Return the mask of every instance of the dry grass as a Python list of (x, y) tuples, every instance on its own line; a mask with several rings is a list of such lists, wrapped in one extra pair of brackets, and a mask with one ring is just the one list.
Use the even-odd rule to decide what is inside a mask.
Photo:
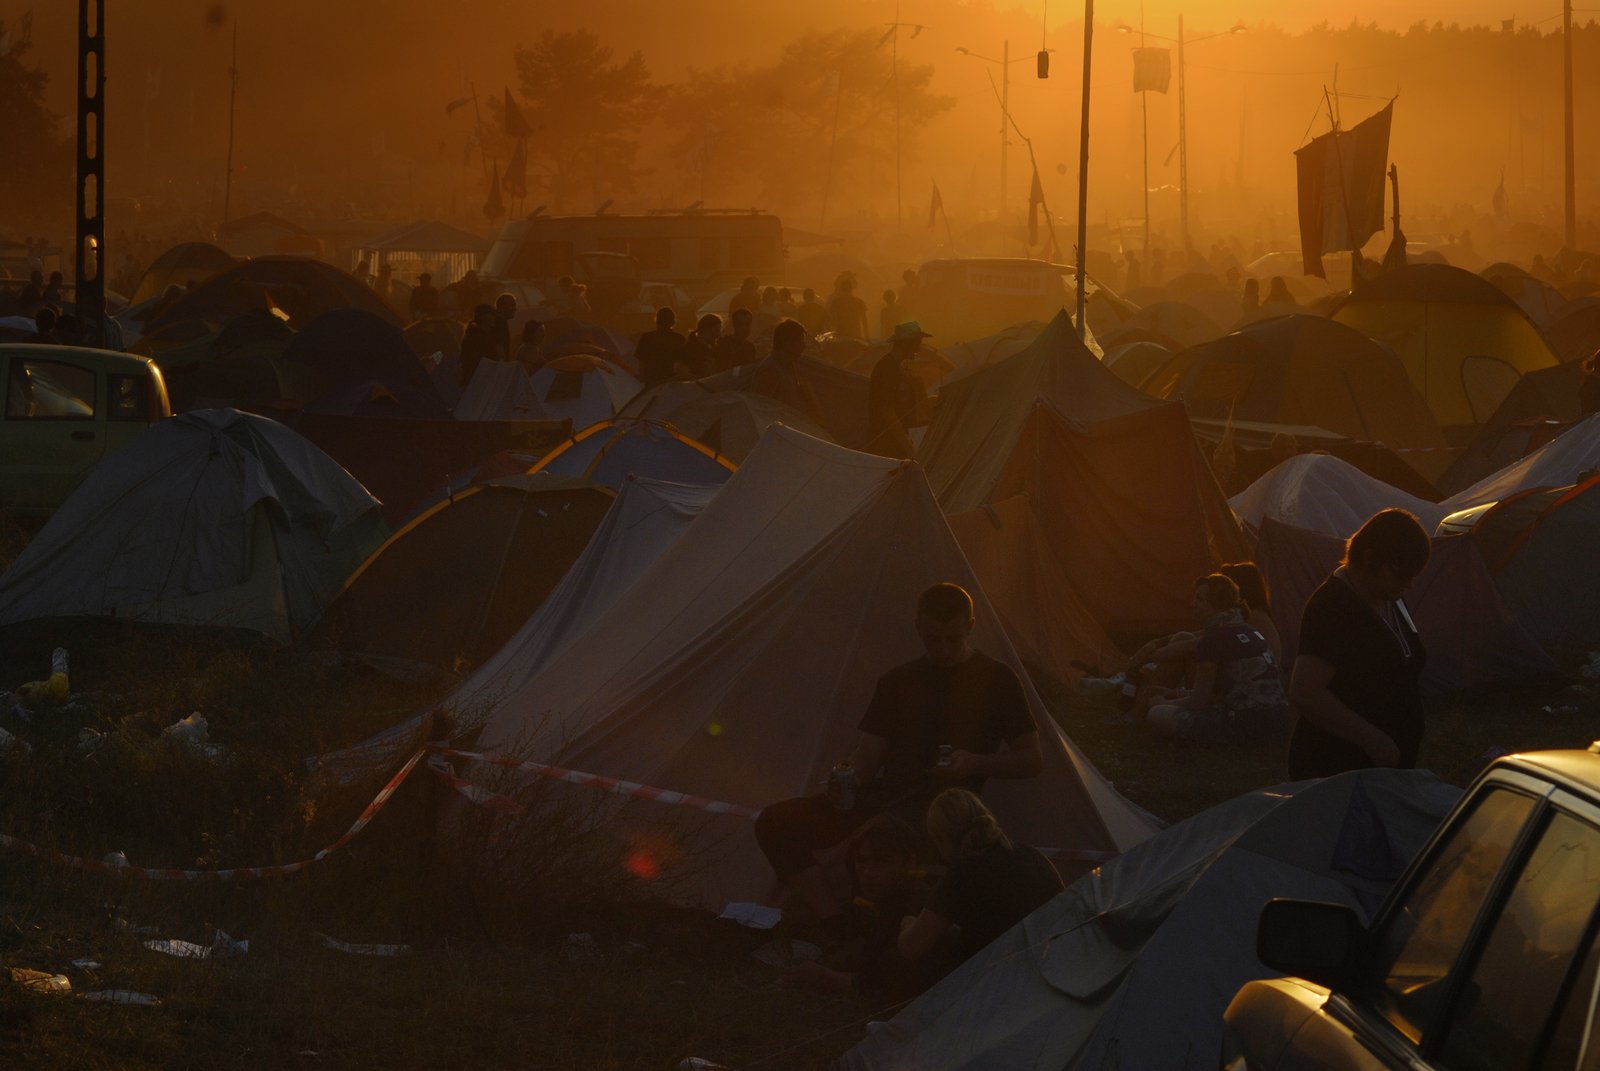
[[(692, 1054), (747, 1068), (815, 1067), (855, 1042), (872, 1010), (854, 998), (824, 998), (788, 990), (749, 953), (771, 936), (666, 906), (622, 867), (614, 838), (597, 824), (614, 806), (567, 789), (520, 794), (544, 818), (505, 863), (484, 864), (493, 827), (419, 771), (372, 826), (345, 851), (295, 878), (231, 885), (153, 883), (90, 875), (12, 855), (0, 857), (0, 964), (67, 973), (78, 991), (119, 987), (158, 995), (158, 1008), (107, 1006), (28, 992), (0, 981), (0, 1061), (61, 1068), (668, 1068)], [(450, 682), (397, 681), (362, 667), (187, 634), (61, 626), (4, 645), (0, 688), (38, 674), (57, 641), (74, 651), (74, 686), (93, 692), (93, 703), (50, 711), (33, 727), (2, 721), (32, 743), (31, 754), (0, 757), (0, 829), (93, 857), (117, 847), (140, 865), (223, 866), (294, 860), (338, 836), (386, 775), (329, 794), (313, 795), (301, 759), (354, 741), (428, 702)], [(1046, 697), (1065, 728), (1126, 795), (1170, 821), (1284, 776), (1281, 748), (1249, 753), (1178, 746), (1137, 727), (1111, 724), (1109, 706), (1054, 687)], [(1574, 703), (1574, 696), (1523, 692), (1460, 701), (1432, 712), (1426, 759), (1448, 779), (1464, 784), (1490, 749), (1581, 745), (1600, 733), (1600, 710), (1586, 693), (1576, 714), (1544, 715), (1538, 707)], [(157, 935), (208, 943), (217, 927), (252, 943), (245, 957), (205, 962), (172, 959), (145, 949), (129, 926), (153, 926)], [(161, 738), (160, 729), (196, 709), (205, 713), (228, 758), (211, 762)], [(410, 944), (414, 954), (396, 959), (354, 957), (320, 946), (318, 932), (353, 941)], [(568, 960), (567, 934), (591, 933), (601, 954), (595, 963)], [(81, 728), (106, 733), (111, 741), (87, 758), (76, 751)], [(80, 957), (104, 964), (92, 973), (69, 966)]]

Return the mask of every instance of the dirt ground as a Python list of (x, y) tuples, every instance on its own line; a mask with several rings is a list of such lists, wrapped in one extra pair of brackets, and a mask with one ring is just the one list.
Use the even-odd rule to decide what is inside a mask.
[[(66, 975), (75, 994), (115, 989), (155, 995), (157, 1006), (123, 1006), (31, 991), (0, 978), (0, 1062), (57, 1068), (671, 1068), (691, 1055), (749, 1069), (817, 1067), (858, 1040), (870, 1019), (890, 1012), (853, 997), (825, 997), (784, 988), (776, 971), (751, 955), (774, 935), (653, 903), (618, 866), (596, 871), (572, 845), (552, 849), (539, 882), (492, 891), (437, 852), (425, 793), (407, 786), (352, 846), (295, 877), (235, 884), (142, 882), (75, 871), (13, 853), (0, 854), (0, 966)], [(383, 779), (309, 796), (302, 759), (351, 742), (417, 709), (450, 685), (443, 676), (400, 679), (361, 666), (264, 647), (99, 628), (11, 637), (0, 649), (0, 689), (40, 675), (53, 643), (71, 641), (76, 699), (24, 723), (5, 701), (0, 723), (32, 747), (0, 754), (0, 831), (95, 859), (116, 848), (136, 862), (205, 867), (286, 861), (328, 843), (346, 828)], [(1281, 745), (1250, 752), (1184, 747), (1115, 720), (1109, 702), (1047, 685), (1046, 702), (1067, 732), (1124, 794), (1166, 821), (1177, 821), (1238, 793), (1284, 780)], [(1590, 691), (1554, 684), (1456, 700), (1432, 710), (1423, 764), (1464, 785), (1494, 753), (1546, 747), (1582, 747), (1600, 735), (1600, 707)], [(218, 930), (250, 943), (246, 954), (200, 960), (171, 958), (143, 947), (154, 936), (211, 945)], [(163, 737), (162, 728), (199, 709), (226, 757), (207, 759)], [(409, 946), (406, 956), (366, 957), (324, 947), (321, 937)]]

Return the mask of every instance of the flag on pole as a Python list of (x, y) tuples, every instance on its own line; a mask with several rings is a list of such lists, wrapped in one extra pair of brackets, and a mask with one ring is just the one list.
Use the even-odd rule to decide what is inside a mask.
[(1171, 79), (1171, 54), (1168, 48), (1158, 48), (1142, 47), (1133, 50), (1134, 70), (1134, 83), (1133, 88), (1135, 92), (1155, 91), (1164, 94), (1168, 92)]
[(470, 96), (456, 99), (447, 103), (445, 109), (447, 116), (453, 116), (454, 112), (460, 108), (470, 103), (472, 98)]
[(1385, 183), (1393, 103), (1349, 130), (1339, 130), (1317, 137), (1296, 152), (1299, 223), (1305, 274), (1324, 276), (1320, 257), (1329, 251), (1358, 250), (1384, 226)]
[(521, 199), (527, 195), (526, 174), (525, 141), (519, 140), (510, 159), (501, 184), (506, 194), (513, 199)]
[(513, 139), (521, 139), (526, 138), (530, 135), (531, 131), (520, 109), (515, 102), (508, 88), (504, 90), (503, 111), (502, 115), (504, 130), (507, 136)]
[(927, 226), (931, 229), (935, 226), (937, 214), (944, 208), (940, 191), (935, 180), (932, 185), (932, 192)]
[(1033, 171), (1031, 188), (1028, 203), (1028, 239), (1030, 246), (1038, 241), (1038, 209), (1045, 203), (1045, 199), (1039, 174), (1035, 164)]
[(504, 204), (501, 197), (501, 192), (497, 160), (492, 165), (491, 178), (488, 199), (483, 207), (484, 214), (492, 221), (501, 218), (506, 214)]

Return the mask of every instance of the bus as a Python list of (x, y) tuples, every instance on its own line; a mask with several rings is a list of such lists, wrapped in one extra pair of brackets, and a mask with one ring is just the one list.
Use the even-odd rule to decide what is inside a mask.
[(561, 275), (575, 275), (578, 254), (597, 252), (628, 254), (638, 263), (642, 280), (678, 286), (700, 301), (755, 275), (765, 285), (782, 285), (785, 259), (782, 226), (777, 216), (753, 210), (692, 209), (677, 211), (656, 211), (638, 215), (542, 216), (510, 221), (501, 228), (478, 274), (494, 283), (528, 283), (550, 294)]

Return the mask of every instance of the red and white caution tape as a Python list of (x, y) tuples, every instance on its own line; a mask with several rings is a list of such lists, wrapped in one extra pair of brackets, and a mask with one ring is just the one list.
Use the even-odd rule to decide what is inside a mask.
[(409, 759), (360, 814), (352, 825), (340, 838), (308, 859), (282, 865), (214, 870), (196, 870), (135, 867), (122, 862), (110, 862), (59, 854), (5, 834), (0, 834), (0, 846), (40, 858), (50, 859), (80, 870), (153, 880), (200, 881), (225, 881), (283, 876), (299, 872), (325, 859), (346, 845), (365, 829), (423, 758), (426, 752), (420, 749)]
[(486, 763), (615, 794), (699, 810), (707, 813), (754, 819), (760, 814), (760, 809), (599, 775), (536, 762), (503, 758), (483, 753), (458, 751), (438, 745), (429, 745), (428, 750), (442, 756)]
[(520, 813), (525, 809), (514, 799), (494, 792), (459, 777), (450, 763), (443, 755), (435, 754), (429, 758), (428, 769), (448, 784), (457, 793), (475, 804), (500, 813)]

